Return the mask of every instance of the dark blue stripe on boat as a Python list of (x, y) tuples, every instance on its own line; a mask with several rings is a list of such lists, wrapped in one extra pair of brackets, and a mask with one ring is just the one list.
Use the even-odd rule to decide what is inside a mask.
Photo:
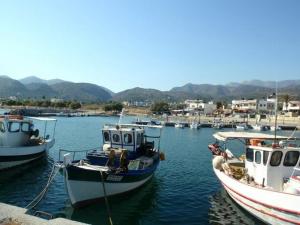
[[(156, 160), (153, 165), (153, 166), (143, 170), (130, 170), (127, 172), (103, 172), (104, 181), (106, 182), (115, 183), (121, 183), (119, 182), (126, 183), (135, 182), (143, 180), (152, 175), (155, 171), (159, 163), (159, 160)], [(90, 170), (71, 165), (67, 167), (68, 176), (68, 180), (87, 181), (96, 182), (100, 182), (102, 181), (100, 171)]]

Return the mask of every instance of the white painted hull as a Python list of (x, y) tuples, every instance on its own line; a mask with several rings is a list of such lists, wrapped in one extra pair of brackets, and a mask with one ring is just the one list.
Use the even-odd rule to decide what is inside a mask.
[(39, 158), (54, 145), (55, 141), (54, 139), (51, 139), (40, 145), (34, 146), (9, 147), (0, 147), (0, 170), (5, 169), (6, 169), (24, 164)]
[(268, 224), (300, 224), (300, 196), (296, 195), (279, 192), (274, 191), (248, 185), (237, 180), (214, 168), (214, 171), (228, 193), (234, 201), (254, 216)]
[(190, 123), (190, 128), (193, 129), (198, 129), (199, 128), (198, 124), (196, 124), (192, 123), (191, 125)]
[[(74, 205), (80, 203), (91, 201), (105, 197), (104, 194), (103, 186), (101, 182), (82, 181), (72, 180), (68, 180), (68, 176), (66, 172), (65, 175), (65, 181), (69, 197), (71, 201), (72, 205)], [(104, 183), (107, 196), (110, 196), (119, 194), (127, 192), (135, 189), (141, 186), (149, 180), (150, 180), (153, 175), (152, 175), (141, 181), (126, 183), (108, 183), (106, 182)]]
[(249, 129), (245, 126), (236, 126), (236, 130), (247, 130)]
[(265, 127), (260, 125), (255, 125), (251, 127), (253, 128), (253, 130), (261, 131), (265, 130)]

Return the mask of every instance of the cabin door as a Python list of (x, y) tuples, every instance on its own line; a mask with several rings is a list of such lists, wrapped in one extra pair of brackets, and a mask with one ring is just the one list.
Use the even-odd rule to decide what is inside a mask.
[(263, 155), (264, 154), (260, 151), (255, 151), (254, 164), (254, 178), (255, 182), (261, 185), (264, 183), (265, 174), (266, 170), (264, 165), (263, 164), (263, 159), (262, 161)]

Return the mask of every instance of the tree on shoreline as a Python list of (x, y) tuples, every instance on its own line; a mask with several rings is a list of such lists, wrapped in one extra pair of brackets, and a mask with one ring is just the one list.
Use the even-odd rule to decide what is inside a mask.
[(161, 102), (156, 102), (152, 105), (150, 109), (152, 113), (157, 114), (169, 113), (170, 112), (170, 108), (168, 103), (167, 102), (159, 101)]

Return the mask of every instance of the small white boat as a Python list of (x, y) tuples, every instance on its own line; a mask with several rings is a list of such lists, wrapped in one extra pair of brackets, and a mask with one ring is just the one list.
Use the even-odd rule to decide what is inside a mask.
[[(273, 131), (275, 131), (275, 126), (270, 126), (270, 130)], [(283, 129), (279, 126), (276, 126), (276, 130), (281, 130)]]
[(266, 129), (266, 127), (262, 125), (260, 125), (256, 124), (252, 126), (253, 130), (260, 131), (265, 131)]
[[(159, 141), (155, 144), (154, 139), (159, 140), (161, 136), (147, 136), (145, 132), (145, 128), (158, 128), (161, 130), (162, 126), (139, 125), (129, 124), (121, 124), (117, 125), (105, 125), (102, 131), (103, 141), (103, 146), (101, 151), (86, 151), (86, 158), (79, 160), (74, 160), (75, 151), (60, 150), (60, 154), (65, 151), (63, 164), (65, 183), (69, 197), (73, 206), (80, 206), (89, 204), (105, 197), (125, 193), (133, 190), (141, 186), (150, 180), (159, 164), (160, 160), (164, 160), (164, 156), (159, 149)], [(154, 140), (149, 142), (149, 139)]]
[(199, 129), (200, 128), (200, 124), (195, 122), (193, 122), (189, 124), (189, 127), (192, 129)]
[(219, 129), (223, 129), (224, 128), (224, 124), (221, 122), (217, 122), (212, 124), (212, 128)]
[[(54, 145), (55, 141), (54, 137), (51, 138), (45, 133), (41, 136), (38, 134), (40, 133), (38, 129), (34, 129), (34, 125), (32, 119), (37, 119), (45, 121), (56, 121), (55, 119), (43, 118), (24, 118), (23, 116), (15, 115), (5, 116), (1, 116), (0, 119), (0, 170), (5, 169), (16, 166), (26, 163), (30, 162), (41, 157)], [(46, 124), (45, 126), (45, 130), (46, 132)]]
[[(300, 224), (300, 168), (299, 164), (300, 148), (295, 141), (292, 145), (289, 137), (277, 136), (276, 138), (272, 135), (268, 134), (244, 132), (219, 132), (213, 135), (217, 140), (217, 142), (208, 146), (214, 156), (212, 162), (214, 172), (229, 195), (235, 202), (251, 214), (267, 224)], [(245, 155), (237, 158), (226, 148), (227, 142), (233, 140), (239, 140), (245, 143)], [(278, 143), (277, 140), (285, 140)]]
[(175, 126), (175, 128), (184, 128), (185, 126), (185, 124), (181, 123), (176, 123)]
[(240, 124), (236, 125), (236, 130), (248, 130), (248, 128), (247, 124)]

